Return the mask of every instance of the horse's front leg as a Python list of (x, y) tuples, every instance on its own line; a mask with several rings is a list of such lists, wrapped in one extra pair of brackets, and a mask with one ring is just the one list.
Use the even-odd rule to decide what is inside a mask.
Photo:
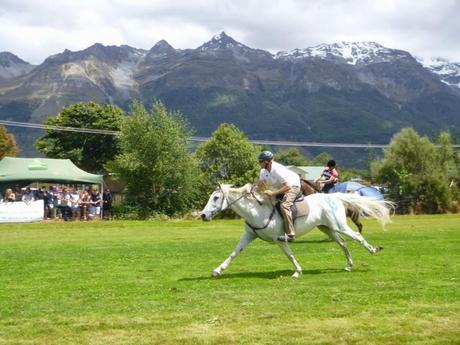
[(245, 231), (241, 237), (239, 242), (233, 251), (230, 255), (225, 261), (212, 271), (212, 276), (217, 277), (221, 275), (222, 273), (230, 264), (241, 252), (249, 243), (253, 241), (256, 237), (255, 235), (246, 231)]
[(295, 271), (293, 275), (291, 276), (294, 278), (299, 278), (302, 274), (302, 269), (301, 267), (295, 258), (291, 249), (286, 242), (279, 242), (278, 244), (282, 250), (294, 266), (295, 267)]

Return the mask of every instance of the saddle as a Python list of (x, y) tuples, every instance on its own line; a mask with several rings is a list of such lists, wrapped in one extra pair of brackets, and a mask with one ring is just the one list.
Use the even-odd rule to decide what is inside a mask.
[[(309, 209), (308, 204), (305, 200), (304, 195), (303, 193), (299, 193), (293, 203), (291, 207), (292, 220), (294, 224), (296, 219), (297, 218), (307, 216), (309, 213)], [(280, 215), (281, 213), (281, 201), (284, 195), (280, 195), (282, 196), (277, 197), (278, 201), (275, 205), (275, 206)]]

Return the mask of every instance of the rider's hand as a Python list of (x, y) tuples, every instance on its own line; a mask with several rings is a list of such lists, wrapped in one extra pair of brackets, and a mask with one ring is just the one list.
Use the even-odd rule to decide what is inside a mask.
[(265, 189), (264, 194), (271, 197), (272, 196), (274, 196), (274, 192), (273, 192), (270, 190), (266, 190)]

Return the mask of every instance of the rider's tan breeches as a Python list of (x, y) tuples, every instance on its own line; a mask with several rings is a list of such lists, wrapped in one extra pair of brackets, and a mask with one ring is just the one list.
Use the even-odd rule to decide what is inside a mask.
[(285, 194), (281, 202), (281, 211), (284, 221), (284, 227), (286, 235), (295, 235), (295, 231), (292, 218), (291, 207), (293, 203), (300, 191), (300, 187), (291, 187), (291, 190)]

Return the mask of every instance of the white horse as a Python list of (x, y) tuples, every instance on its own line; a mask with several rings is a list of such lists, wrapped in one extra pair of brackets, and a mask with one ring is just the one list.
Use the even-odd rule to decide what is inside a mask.
[[(212, 275), (216, 277), (220, 275), (246, 246), (256, 238), (277, 243), (294, 266), (295, 271), (292, 277), (298, 278), (302, 273), (302, 269), (293, 254), (287, 242), (281, 242), (277, 241), (278, 236), (284, 233), (283, 220), (281, 216), (276, 210), (271, 198), (263, 197), (253, 192), (252, 185), (248, 184), (240, 188), (233, 188), (229, 185), (220, 185), (211, 195), (207, 204), (200, 215), (203, 220), (210, 220), (220, 212), (230, 207), (233, 210), (245, 220), (244, 232), (239, 242), (231, 254), (225, 261), (212, 271)], [(346, 271), (351, 271), (353, 263), (351, 255), (341, 234), (345, 235), (356, 241), (372, 254), (375, 254), (384, 248), (378, 246), (374, 247), (367, 242), (360, 233), (355, 232), (346, 224), (346, 209), (357, 211), (376, 218), (383, 227), (390, 222), (390, 211), (393, 207), (392, 202), (384, 202), (354, 194), (337, 193), (329, 194), (318, 194), (306, 196), (304, 202), (308, 203), (309, 214), (295, 220), (296, 237), (300, 237), (317, 227), (337, 242), (345, 254), (347, 261)]]

